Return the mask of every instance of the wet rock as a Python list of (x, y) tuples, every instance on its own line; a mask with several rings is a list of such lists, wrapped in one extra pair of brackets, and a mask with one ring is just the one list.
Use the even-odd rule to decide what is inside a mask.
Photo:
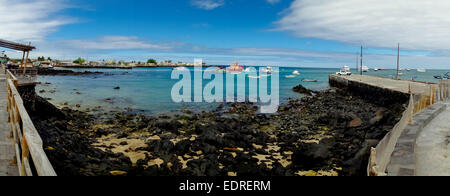
[(313, 91), (304, 87), (305, 86), (299, 85), (295, 87), (294, 86), (293, 91), (301, 94), (305, 94), (311, 96), (313, 93)]
[(320, 141), (320, 143), (319, 144), (313, 143), (304, 143), (300, 144), (300, 147), (294, 153), (292, 159), (294, 164), (303, 166), (307, 170), (311, 169), (315, 169), (319, 165), (324, 165), (328, 158), (332, 156), (331, 151), (334, 145), (335, 141), (331, 139), (327, 139)]
[(39, 68), (38, 71), (38, 75), (49, 76), (75, 76), (90, 75), (94, 75), (103, 74), (100, 72), (92, 72), (88, 71), (82, 72), (75, 72), (71, 70), (63, 70), (51, 69)]

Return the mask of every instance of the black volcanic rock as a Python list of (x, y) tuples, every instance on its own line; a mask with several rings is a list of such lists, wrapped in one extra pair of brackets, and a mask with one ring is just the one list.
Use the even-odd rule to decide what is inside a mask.
[(305, 86), (299, 85), (295, 87), (294, 86), (293, 91), (301, 94), (305, 94), (310, 96), (313, 95), (313, 91), (304, 87)]

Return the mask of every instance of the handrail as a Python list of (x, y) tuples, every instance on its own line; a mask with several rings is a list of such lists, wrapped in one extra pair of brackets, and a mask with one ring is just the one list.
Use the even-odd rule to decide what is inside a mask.
[(31, 156), (35, 170), (38, 176), (57, 176), (43, 148), (43, 143), (41, 138), (26, 110), (24, 106), (23, 101), (17, 89), (18, 85), (17, 78), (8, 69), (7, 73), (8, 77), (7, 81), (8, 91), (8, 99), (7, 110), (9, 113), (9, 117), (8, 121), (13, 132), (17, 163), (19, 170), (19, 174), (22, 176), (32, 176), (33, 174), (32, 168), (29, 161)]
[(412, 119), (414, 115), (422, 111), (430, 106), (442, 101), (448, 100), (450, 97), (450, 81), (441, 81), (436, 85), (430, 85), (428, 91), (420, 94), (411, 94), (410, 99), (407, 110), (403, 114), (402, 119), (396, 125), (390, 133), (380, 142), (376, 148), (372, 148), (370, 159), (369, 157), (368, 175), (373, 176), (383, 176), (387, 174), (385, 172), (389, 163), (391, 155), (400, 136), (403, 132), (407, 125), (412, 122)]

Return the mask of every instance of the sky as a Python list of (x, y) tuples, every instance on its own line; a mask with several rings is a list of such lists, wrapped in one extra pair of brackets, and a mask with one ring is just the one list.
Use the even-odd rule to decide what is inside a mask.
[[(446, 0), (307, 0), (122, 0), (98, 0), (94, 1), (82, 0), (0, 0), (0, 38), (23, 43), (31, 43), (38, 48), (31, 53), (31, 57), (49, 56), (55, 59), (67, 60), (79, 57), (94, 61), (105, 60), (145, 61), (151, 57), (160, 61), (167, 60), (193, 62), (195, 58), (203, 58), (208, 64), (225, 65), (237, 61), (245, 65), (261, 65), (307, 67), (329, 67), (356, 66), (356, 59), (362, 44), (364, 53), (364, 64), (370, 67), (381, 67), (392, 68), (396, 67), (397, 44), (401, 46), (401, 67), (422, 68), (450, 69), (450, 1)], [(11, 57), (21, 57), (20, 53), (1, 48)]]

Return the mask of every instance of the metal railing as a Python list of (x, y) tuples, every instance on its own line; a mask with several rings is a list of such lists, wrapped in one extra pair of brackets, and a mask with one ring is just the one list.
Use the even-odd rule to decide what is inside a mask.
[[(43, 143), (41, 138), (26, 110), (21, 97), (17, 89), (19, 83), (17, 77), (9, 70), (7, 70), (7, 79), (8, 99), (7, 110), (9, 114), (8, 122), (9, 122), (14, 138), (14, 143), (17, 163), (19, 170), (19, 174), (22, 176), (32, 176), (36, 174), (39, 176), (57, 176), (43, 148)], [(30, 156), (32, 161), (32, 165), (30, 165)]]

